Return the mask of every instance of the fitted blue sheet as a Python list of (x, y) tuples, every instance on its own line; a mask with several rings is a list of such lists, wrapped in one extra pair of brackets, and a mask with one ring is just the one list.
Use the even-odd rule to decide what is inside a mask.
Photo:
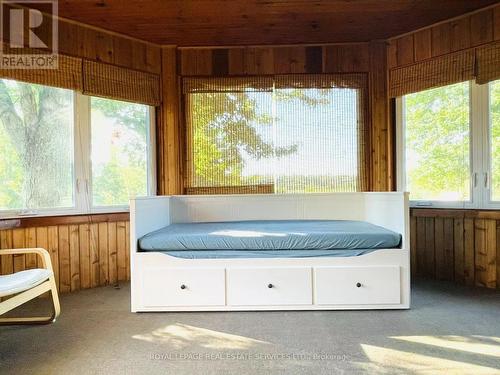
[(352, 249), (348, 250), (202, 250), (180, 251), (164, 251), (163, 253), (179, 258), (188, 259), (223, 259), (246, 258), (301, 258), (324, 257), (346, 257), (357, 256), (366, 254), (379, 250), (377, 249)]
[(399, 247), (401, 235), (385, 228), (361, 221), (331, 220), (274, 220), (272, 221), (248, 221), (226, 222), (192, 223), (178, 223), (170, 225), (146, 235), (139, 239), (139, 248), (143, 251), (159, 251), (166, 252), (170, 255), (189, 259), (198, 258), (275, 257), (355, 256), (364, 254), (375, 249)]

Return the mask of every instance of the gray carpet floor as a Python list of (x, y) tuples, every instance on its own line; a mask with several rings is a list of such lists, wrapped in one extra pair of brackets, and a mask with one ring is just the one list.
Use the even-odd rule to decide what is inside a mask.
[[(123, 284), (120, 289), (104, 287), (61, 296), (62, 315), (55, 324), (43, 326), (24, 326), (0, 327), (0, 374), (238, 374), (440, 374), (500, 374), (500, 291), (463, 287), (445, 283), (419, 281), (413, 286), (411, 310), (401, 311), (257, 312), (191, 313), (148, 313), (134, 314), (129, 312), (129, 284)], [(47, 306), (48, 300), (43, 299), (22, 307), (22, 313), (32, 313)]]

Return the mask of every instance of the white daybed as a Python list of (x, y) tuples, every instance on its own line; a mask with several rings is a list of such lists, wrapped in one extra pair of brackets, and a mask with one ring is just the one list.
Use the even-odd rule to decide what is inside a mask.
[[(165, 196), (138, 198), (131, 201), (131, 258), (131, 311), (136, 312), (159, 311), (219, 311), (242, 310), (320, 310), (355, 309), (408, 309), (410, 304), (409, 211), (407, 193), (393, 192), (371, 192), (367, 193), (351, 193), (272, 195)], [(401, 234), (401, 248), (380, 249), (364, 255), (347, 257), (199, 259), (183, 259), (160, 252), (139, 252), (138, 241), (142, 236), (173, 223), (210, 222), (252, 220), (290, 220), (294, 219), (360, 220), (381, 226)]]

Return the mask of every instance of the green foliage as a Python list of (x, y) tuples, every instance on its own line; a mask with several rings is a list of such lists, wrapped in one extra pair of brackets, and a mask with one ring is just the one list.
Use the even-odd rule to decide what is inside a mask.
[(270, 93), (200, 93), (198, 94), (190, 94), (188, 107), (191, 118), (192, 135), (191, 136), (194, 171), (192, 173), (194, 180), (194, 186), (217, 186), (221, 184), (236, 186), (244, 184), (242, 174), (245, 154), (255, 159), (286, 155), (296, 151), (296, 146), (279, 148), (264, 140), (257, 130), (257, 126), (272, 127), (272, 119), (268, 114), (272, 111), (259, 108), (257, 100), (263, 105), (271, 106), (272, 97)]
[(0, 80), (0, 181), (0, 209), (32, 209), (50, 207), (64, 207), (71, 206), (72, 196), (72, 148), (73, 132), (72, 95), (71, 91), (5, 80)]
[(492, 200), (496, 201), (500, 201), (500, 81), (496, 81), (490, 85), (490, 106), (491, 120), (490, 118), (491, 126), (491, 154), (492, 184), (491, 188), (492, 194)]
[[(468, 82), (453, 85), (412, 94), (405, 97), (405, 104), (407, 172), (409, 189), (412, 199), (430, 200), (434, 199), (469, 200), (469, 176), (469, 107)], [(440, 194), (450, 191), (452, 195), (444, 197)]]
[[(97, 131), (96, 127), (103, 126), (110, 127), (113, 132), (111, 143), (103, 146), (110, 149), (110, 157), (105, 164), (98, 164), (94, 157), (92, 181), (93, 193), (93, 202), (94, 206), (128, 205), (130, 197), (147, 195), (147, 135), (149, 123), (149, 117), (148, 106), (98, 98), (92, 98), (92, 125), (93, 133)], [(100, 152), (99, 146), (93, 145), (93, 156)], [(91, 140), (98, 142), (94, 133)], [(97, 119), (104, 119), (98, 123)]]
[(111, 159), (101, 170), (99, 174), (94, 175), (93, 184), (94, 194), (93, 198), (95, 206), (122, 205), (127, 205), (130, 198), (140, 195), (145, 195), (147, 178), (145, 165), (140, 166), (124, 165), (118, 160), (117, 149), (113, 150)]
[[(71, 91), (11, 81), (0, 80), (0, 209), (28, 209), (70, 207), (74, 206), (73, 195), (73, 142), (73, 95)], [(104, 99), (92, 98), (92, 113), (99, 112), (106, 122), (98, 125), (113, 127), (117, 134), (115, 143), (108, 145), (111, 156), (108, 163), (104, 165), (93, 165), (94, 174), (93, 187), (95, 205), (127, 205), (130, 197), (147, 194), (147, 152), (148, 106), (133, 104)]]

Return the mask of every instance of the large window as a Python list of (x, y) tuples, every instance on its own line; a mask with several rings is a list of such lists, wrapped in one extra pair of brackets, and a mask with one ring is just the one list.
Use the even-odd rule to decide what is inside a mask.
[(488, 152), (491, 163), (490, 169), (491, 181), (490, 185), (486, 184), (487, 187), (490, 186), (489, 198), (491, 201), (500, 202), (500, 81), (494, 81), (489, 84), (489, 139), (490, 139)]
[(287, 193), (353, 191), (367, 190), (366, 155), (366, 131), (363, 80), (358, 83), (323, 79), (318, 76), (301, 78), (284, 76), (275, 81), (269, 78), (257, 79), (253, 82), (223, 80), (206, 82), (190, 79), (185, 95), (187, 127), (187, 172), (186, 187), (188, 193), (258, 192), (265, 193)]
[(412, 204), (416, 206), (425, 206), (466, 208), (495, 207), (500, 204), (500, 104), (499, 81), (484, 85), (479, 85), (474, 82), (465, 82), (407, 95), (397, 100), (398, 126), (399, 189), (409, 191)]
[(149, 110), (147, 106), (99, 98), (91, 98), (91, 149), (92, 171), (92, 205), (100, 207), (114, 205), (128, 205), (129, 198), (148, 194), (148, 135), (150, 127)]
[(68, 90), (47, 87), (0, 79), (0, 210), (35, 210), (49, 208), (66, 208), (75, 206), (73, 179), (74, 173), (74, 159), (73, 140), (74, 136), (73, 93)]
[(69, 90), (0, 79), (0, 216), (100, 212), (126, 209), (130, 197), (148, 194), (154, 185), (150, 170), (152, 150), (150, 150), (151, 108), (147, 106), (106, 99), (89, 97)]

